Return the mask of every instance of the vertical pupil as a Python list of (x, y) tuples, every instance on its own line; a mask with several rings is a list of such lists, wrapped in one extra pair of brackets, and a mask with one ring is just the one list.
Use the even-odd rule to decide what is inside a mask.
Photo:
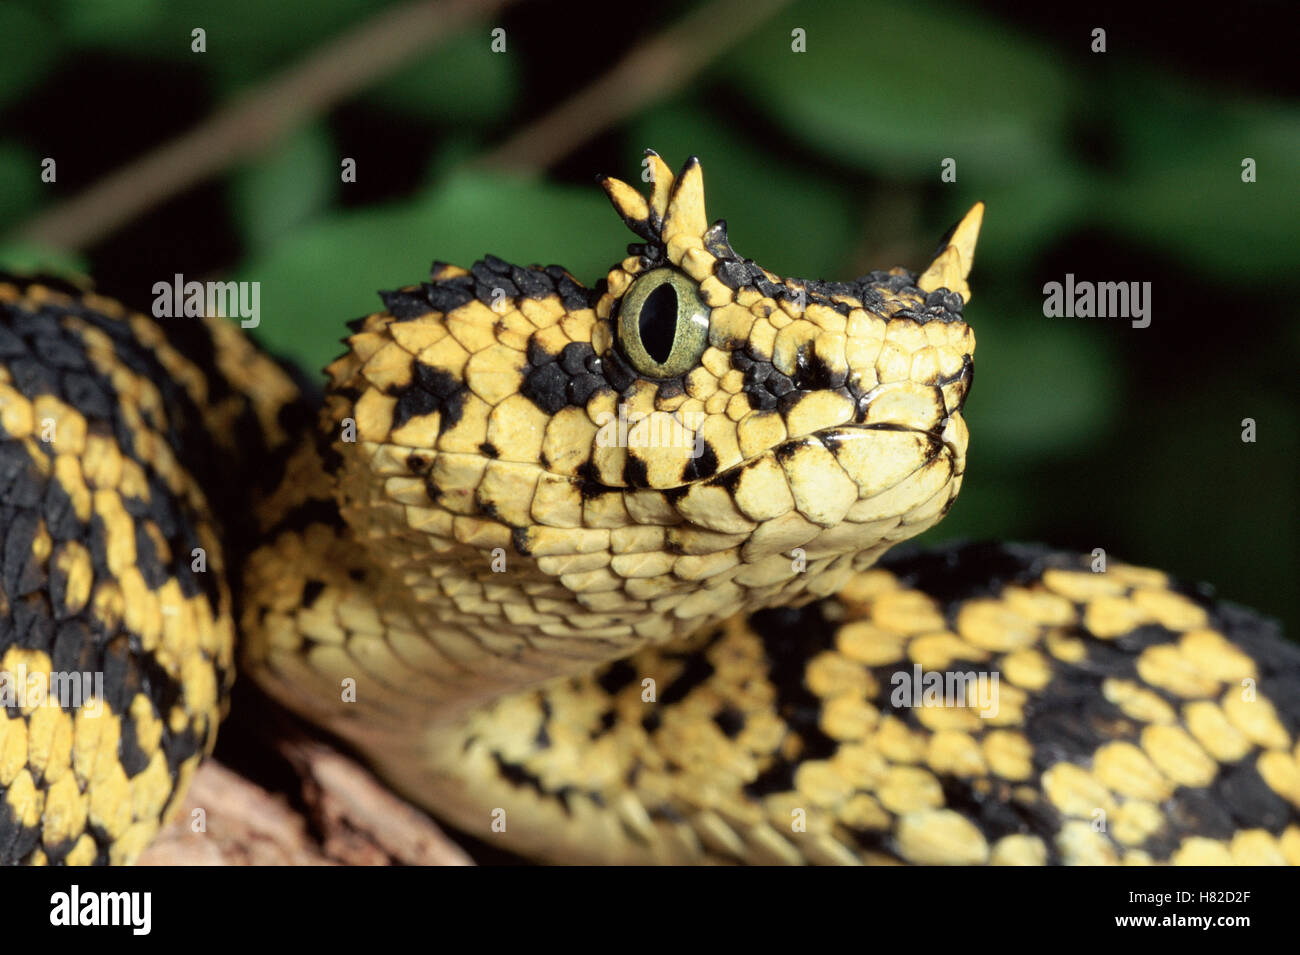
[(653, 291), (642, 304), (639, 317), (639, 330), (643, 348), (656, 363), (663, 364), (671, 354), (676, 329), (677, 299), (675, 289), (667, 281)]

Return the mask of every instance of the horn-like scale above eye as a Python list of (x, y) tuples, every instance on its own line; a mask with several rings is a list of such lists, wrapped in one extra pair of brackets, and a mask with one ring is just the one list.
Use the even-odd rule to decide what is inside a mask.
[(633, 283), (623, 297), (618, 317), (618, 336), (622, 351), (636, 372), (644, 377), (659, 379), (675, 378), (690, 372), (697, 364), (707, 345), (710, 309), (700, 298), (695, 283), (687, 276), (672, 268), (665, 267), (648, 272)]

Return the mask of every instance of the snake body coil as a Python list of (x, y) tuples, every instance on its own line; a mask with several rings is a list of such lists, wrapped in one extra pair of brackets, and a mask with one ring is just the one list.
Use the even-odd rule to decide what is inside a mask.
[(939, 521), (960, 490), (968, 438), (961, 412), (972, 378), (973, 333), (962, 317), (981, 206), (959, 223), (923, 274), (896, 269), (844, 283), (782, 279), (732, 251), (724, 223), (706, 220), (701, 167), (693, 158), (677, 176), (650, 152), (651, 196), (610, 178), (601, 183), (639, 243), (590, 291), (560, 267), (520, 268), (489, 256), (468, 270), (435, 262), (429, 282), (384, 294), (385, 311), (352, 322), (347, 353), (333, 364), (318, 424), (291, 378), (220, 320), (154, 321), (72, 286), (0, 277), (0, 672), (103, 674), (102, 710), (24, 700), (0, 713), (0, 861), (130, 862), (174, 810), (200, 757), (210, 749), (234, 670), (236, 628), (243, 671), (273, 698), (354, 745), (399, 792), (461, 828), (542, 860), (614, 862), (1300, 862), (1300, 656), (1267, 621), (1175, 586), (1160, 572), (1017, 545), (977, 545), (878, 561), (890, 547)]

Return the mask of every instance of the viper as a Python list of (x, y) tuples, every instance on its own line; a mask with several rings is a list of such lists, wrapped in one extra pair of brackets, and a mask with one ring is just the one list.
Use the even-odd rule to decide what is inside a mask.
[[(963, 314), (982, 205), (958, 222), (924, 271), (879, 270), (847, 283), (782, 278), (733, 251), (724, 221), (708, 222), (701, 165), (692, 157), (677, 174), (648, 152), (648, 195), (612, 177), (600, 182), (637, 242), (591, 289), (561, 267), (517, 267), (489, 255), (467, 269), (435, 261), (429, 280), (382, 294), (383, 310), (354, 321), (320, 399), (229, 322), (215, 317), (154, 320), (77, 284), (42, 278), (0, 277), (0, 670), (52, 690), (6, 701), (0, 716), (0, 861), (33, 863), (130, 863), (175, 812), (199, 762), (211, 749), (237, 669), (263, 693), (358, 752), (400, 794), (456, 828), (537, 861), (615, 863), (1300, 863), (1300, 655), (1272, 623), (1143, 567), (1008, 542), (884, 554), (945, 516), (964, 480), (974, 335)], [(99, 677), (93, 700), (64, 700), (69, 673)]]

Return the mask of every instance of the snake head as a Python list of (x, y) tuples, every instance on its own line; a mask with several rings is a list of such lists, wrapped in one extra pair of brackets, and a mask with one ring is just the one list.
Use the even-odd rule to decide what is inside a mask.
[[(633, 487), (674, 488), (715, 477), (770, 450), (787, 459), (818, 444), (835, 453), (846, 476), (869, 498), (890, 475), (854, 459), (867, 445), (852, 438), (866, 431), (902, 431), (939, 438), (958, 459), (965, 452), (959, 417), (972, 377), (973, 334), (961, 317), (970, 293), (966, 283), (984, 207), (977, 205), (948, 235), (932, 265), (919, 277), (902, 269), (874, 273), (850, 283), (783, 279), (731, 249), (725, 219), (707, 224), (701, 163), (692, 156), (676, 177), (655, 152), (647, 151), (647, 166), (653, 185), (648, 199), (622, 181), (602, 176), (601, 183), (628, 227), (646, 242), (629, 248), (630, 256), (609, 272), (595, 306), (591, 341), (597, 355), (633, 379), (617, 397), (643, 415), (647, 432), (672, 431), (659, 417), (693, 418), (696, 443), (683, 442), (678, 456), (629, 439), (626, 456), (611, 447), (592, 456), (600, 480)], [(836, 472), (813, 468), (812, 477), (828, 491), (839, 483), (845, 501), (852, 492)]]
[[(629, 257), (610, 270), (595, 300), (591, 338), (596, 357), (625, 376), (616, 400), (637, 420), (624, 441), (597, 442), (591, 457), (593, 476), (602, 483), (664, 490), (678, 513), (717, 532), (749, 534), (741, 553), (756, 560), (810, 543), (818, 554), (877, 552), (937, 521), (954, 500), (963, 473), (967, 434), (961, 413), (972, 379), (974, 335), (961, 316), (983, 208), (978, 205), (946, 235), (931, 265), (920, 276), (900, 268), (872, 273), (849, 283), (782, 278), (732, 250), (725, 220), (709, 223), (705, 210), (702, 166), (693, 156), (676, 176), (654, 151), (647, 151), (648, 197), (622, 181), (602, 176), (601, 184), (627, 226), (645, 242), (629, 247)], [(695, 441), (653, 440), (684, 431)]]
[[(622, 218), (641, 241), (591, 290), (561, 268), (521, 268), (489, 256), (469, 269), (435, 262), (431, 282), (384, 294), (386, 310), (355, 323), (350, 353), (332, 366), (334, 422), (355, 416), (356, 444), (335, 443), (347, 462), (342, 495), (348, 521), (418, 529), (440, 560), (501, 548), (527, 557), (526, 575), (560, 584), (546, 604), (567, 626), (584, 613), (596, 629), (632, 626), (643, 636), (671, 631), (663, 610), (697, 621), (807, 591), (827, 592), (850, 571), (939, 520), (958, 494), (968, 434), (960, 413), (971, 381), (974, 337), (961, 315), (982, 207), (977, 205), (950, 233), (932, 264), (921, 275), (897, 268), (843, 283), (782, 278), (733, 251), (724, 222), (706, 219), (701, 164), (692, 157), (677, 175), (649, 151), (650, 194), (608, 177), (599, 180)], [(391, 534), (367, 533), (391, 550)], [(557, 600), (573, 601), (573, 613), (559, 613)]]

